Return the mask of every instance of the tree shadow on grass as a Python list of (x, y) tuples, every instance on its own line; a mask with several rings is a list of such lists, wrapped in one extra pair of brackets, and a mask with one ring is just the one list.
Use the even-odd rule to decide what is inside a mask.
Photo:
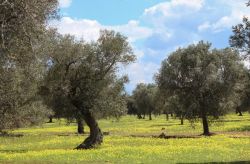
[(198, 135), (167, 135), (164, 133), (159, 134), (161, 135), (131, 135), (128, 137), (133, 137), (148, 138), (154, 138), (169, 139), (180, 139), (195, 138), (200, 138), (204, 136)]
[(250, 119), (239, 119), (233, 120), (229, 120), (225, 119), (227, 120), (218, 120), (214, 122), (239, 122), (246, 121), (250, 121)]
[(27, 150), (0, 150), (0, 153), (9, 153), (7, 154), (16, 153), (25, 153), (29, 151)]
[(0, 137), (23, 137), (23, 134), (13, 134), (6, 132), (0, 132)]
[[(249, 164), (250, 162), (250, 161), (232, 161), (230, 162), (205, 162), (201, 164)], [(198, 164), (196, 163), (176, 163), (179, 164)]]
[(163, 123), (165, 124), (156, 124), (149, 126), (152, 127), (160, 127), (158, 126), (164, 127), (177, 125), (181, 125), (177, 123), (171, 124)]
[(245, 125), (245, 126), (234, 128), (229, 129), (228, 131), (238, 131), (242, 132), (246, 131), (250, 131), (250, 125)]

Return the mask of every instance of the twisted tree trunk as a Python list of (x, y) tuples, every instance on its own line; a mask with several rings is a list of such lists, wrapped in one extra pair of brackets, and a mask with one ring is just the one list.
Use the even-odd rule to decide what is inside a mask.
[(95, 147), (99, 145), (103, 142), (103, 135), (100, 128), (99, 127), (97, 122), (92, 114), (89, 111), (84, 113), (84, 120), (87, 125), (90, 129), (90, 135), (79, 145), (74, 149), (90, 149)]

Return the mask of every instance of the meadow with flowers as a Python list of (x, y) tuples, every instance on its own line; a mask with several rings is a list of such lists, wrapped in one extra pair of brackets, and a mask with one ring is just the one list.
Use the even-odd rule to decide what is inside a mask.
[[(104, 141), (102, 145), (95, 149), (85, 150), (72, 150), (84, 138), (88, 136), (89, 130), (85, 127), (85, 135), (80, 135), (76, 133), (76, 127), (75, 123), (67, 124), (65, 120), (56, 120), (52, 123), (46, 123), (41, 126), (14, 130), (7, 136), (0, 137), (0, 163), (189, 163), (212, 162), (244, 162), (246, 163), (250, 161), (250, 128), (249, 124), (250, 118), (250, 114), (244, 113), (243, 117), (232, 114), (228, 115), (221, 119), (211, 123), (211, 131), (215, 134), (209, 137), (201, 136), (202, 127), (199, 121), (192, 126), (188, 121), (184, 121), (184, 125), (180, 125), (180, 120), (172, 118), (167, 121), (164, 115), (154, 117), (151, 121), (144, 119), (139, 120), (134, 116), (127, 116), (123, 117), (118, 120), (113, 119), (107, 120), (100, 120), (99, 123), (103, 130), (108, 134), (104, 136)], [(163, 133), (170, 137), (168, 139), (156, 137)]]

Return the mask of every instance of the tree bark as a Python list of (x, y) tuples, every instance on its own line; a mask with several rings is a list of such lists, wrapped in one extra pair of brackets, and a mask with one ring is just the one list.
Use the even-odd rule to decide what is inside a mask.
[(149, 120), (152, 120), (152, 115), (150, 111), (149, 116)]
[(47, 123), (53, 123), (53, 117), (51, 116), (49, 116), (49, 122)]
[(240, 110), (239, 112), (239, 116), (243, 116), (242, 112)]
[(138, 112), (137, 117), (138, 119), (142, 119), (141, 113), (140, 115)]
[(180, 117), (181, 121), (181, 125), (184, 125), (184, 118), (182, 113)]
[(90, 135), (79, 145), (74, 149), (89, 149), (94, 148), (99, 145), (103, 142), (103, 135), (100, 128), (99, 127), (97, 122), (92, 114), (88, 111), (86, 112), (84, 112), (83, 117), (85, 122), (90, 129)]
[(236, 109), (236, 114), (240, 113), (239, 114), (239, 116), (243, 116), (243, 115), (240, 108), (238, 106)]
[(77, 123), (78, 127), (77, 130), (78, 134), (84, 134), (84, 129), (83, 120), (81, 119), (77, 119)]
[(208, 123), (206, 114), (203, 112), (202, 111), (202, 116), (203, 130), (203, 135), (208, 136), (210, 135)]
[(168, 121), (169, 120), (169, 116), (167, 112), (166, 114), (166, 120)]

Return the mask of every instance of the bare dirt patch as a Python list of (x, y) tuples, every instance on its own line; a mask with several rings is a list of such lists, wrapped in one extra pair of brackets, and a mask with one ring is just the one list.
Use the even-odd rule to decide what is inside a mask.
[(130, 137), (137, 137), (150, 138), (154, 138), (169, 139), (176, 139), (191, 138), (200, 138), (203, 136), (199, 135), (167, 135), (164, 133), (159, 134), (161, 135), (130, 135)]

